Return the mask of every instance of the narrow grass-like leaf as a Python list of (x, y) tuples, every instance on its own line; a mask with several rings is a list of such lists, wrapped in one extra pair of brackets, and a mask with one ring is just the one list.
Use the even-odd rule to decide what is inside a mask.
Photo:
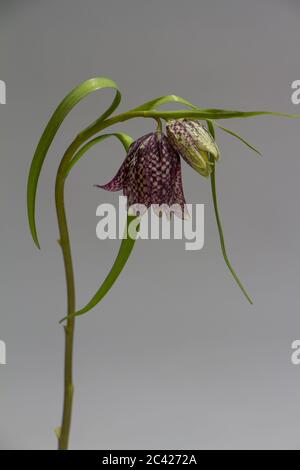
[(194, 109), (194, 108), (190, 110), (182, 110), (152, 111), (154, 110), (146, 111), (135, 111), (137, 112), (130, 111), (124, 115), (124, 120), (139, 116), (144, 117), (149, 117), (167, 119), (178, 119), (182, 118), (195, 119), (201, 119), (205, 120), (209, 119), (214, 120), (230, 119), (235, 118), (247, 118), (266, 115), (290, 118), (296, 119), (300, 119), (300, 114), (290, 114), (277, 112), (265, 111), (245, 111), (247, 112), (230, 110), (206, 109)]
[[(251, 305), (253, 302), (237, 275), (230, 262), (227, 253), (224, 236), (223, 230), (220, 217), (218, 205), (217, 194), (216, 190), (215, 169), (215, 164), (212, 167), (212, 172), (210, 177), (211, 179), (211, 187), (212, 191), (213, 201), (214, 208), (219, 235), (222, 253), (226, 264), (236, 282)], [(207, 121), (208, 128), (212, 136), (215, 138), (215, 133), (213, 124), (211, 121)]]
[(204, 109), (200, 109), (201, 112), (214, 114), (216, 118), (222, 119), (221, 115), (226, 117), (224, 118), (231, 118), (229, 117), (240, 118), (244, 118), (257, 116), (262, 115), (270, 115), (283, 117), (294, 118), (300, 118), (300, 114), (295, 114), (285, 113), (273, 111), (260, 110), (256, 111), (245, 111), (233, 110), (213, 108), (208, 108)]
[(102, 284), (96, 293), (88, 303), (87, 305), (80, 310), (60, 320), (60, 323), (68, 319), (85, 314), (97, 305), (109, 291), (121, 273), (127, 262), (130, 255), (132, 251), (136, 240), (130, 237), (128, 233), (128, 228), (130, 224), (136, 217), (136, 216), (127, 215), (126, 231), (127, 237), (122, 240), (120, 248), (114, 263), (110, 271)]
[(50, 146), (58, 130), (65, 118), (74, 107), (78, 103), (84, 98), (97, 90), (105, 88), (111, 88), (116, 90), (116, 95), (110, 107), (102, 115), (97, 121), (98, 123), (107, 118), (117, 107), (121, 99), (121, 95), (116, 84), (108, 78), (102, 77), (98, 77), (85, 81), (73, 89), (63, 100), (56, 109), (46, 127), (39, 142), (32, 161), (28, 178), (27, 193), (27, 204), (29, 225), (34, 242), (39, 248), (39, 243), (36, 229), (35, 214), (35, 207), (37, 187), (42, 166)]
[(259, 155), (262, 156), (261, 152), (257, 149), (251, 144), (238, 134), (233, 131), (218, 124), (216, 124), (218, 128), (219, 128), (225, 132), (233, 136), (242, 142), (248, 147)]
[(160, 97), (159, 97), (143, 104), (131, 111), (145, 111), (155, 109), (155, 108), (164, 104), (171, 103), (171, 102), (175, 103), (179, 103), (184, 105), (190, 108), (196, 109), (200, 109), (198, 107), (181, 97), (176, 95), (168, 95)]
[(126, 134), (121, 132), (119, 132), (115, 133), (103, 134), (91, 140), (84, 145), (75, 155), (67, 168), (66, 172), (68, 175), (70, 171), (73, 167), (91, 147), (110, 137), (116, 137), (123, 145), (126, 152), (127, 152), (130, 146), (133, 141), (132, 137)]

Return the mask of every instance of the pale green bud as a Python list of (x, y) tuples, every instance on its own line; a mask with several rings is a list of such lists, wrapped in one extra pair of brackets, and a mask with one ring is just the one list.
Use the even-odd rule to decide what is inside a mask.
[[(217, 145), (213, 138), (206, 128), (197, 121), (193, 121), (185, 119), (170, 120), (166, 128), (168, 138), (173, 146), (187, 163), (199, 173), (204, 176), (209, 176), (212, 170), (212, 166), (215, 160), (218, 160), (220, 153)], [(213, 160), (213, 162), (209, 157), (209, 153)]]

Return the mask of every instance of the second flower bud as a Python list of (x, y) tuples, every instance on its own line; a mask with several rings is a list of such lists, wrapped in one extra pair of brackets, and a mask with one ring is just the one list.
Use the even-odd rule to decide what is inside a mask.
[[(199, 173), (203, 176), (209, 176), (212, 170), (212, 165), (214, 164), (214, 160), (218, 160), (220, 153), (218, 147), (213, 138), (206, 128), (202, 124), (197, 121), (193, 121), (185, 119), (178, 119), (169, 121), (166, 129), (169, 140), (173, 146), (187, 163)], [(209, 153), (212, 157), (213, 161), (210, 160)]]

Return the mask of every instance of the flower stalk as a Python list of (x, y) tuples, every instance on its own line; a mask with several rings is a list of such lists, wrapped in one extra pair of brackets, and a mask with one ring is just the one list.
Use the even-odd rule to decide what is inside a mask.
[(64, 193), (65, 179), (59, 168), (57, 175), (55, 189), (56, 211), (60, 236), (59, 240), (59, 244), (62, 250), (65, 269), (67, 296), (67, 311), (68, 317), (66, 325), (64, 326), (65, 336), (65, 349), (64, 372), (64, 397), (62, 423), (58, 433), (58, 446), (59, 450), (66, 450), (68, 447), (71, 422), (74, 389), (73, 382), (73, 355), (74, 341), (75, 319), (68, 316), (75, 311), (75, 293), (74, 274), (71, 250), (64, 200)]

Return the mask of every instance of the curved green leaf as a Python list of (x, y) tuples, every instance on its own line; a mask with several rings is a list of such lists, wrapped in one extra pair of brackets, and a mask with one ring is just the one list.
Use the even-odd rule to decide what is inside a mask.
[(266, 115), (283, 117), (296, 119), (300, 119), (300, 115), (296, 114), (290, 114), (278, 112), (264, 111), (247, 111), (245, 112), (241, 111), (229, 110), (207, 109), (197, 109), (193, 108), (192, 110), (179, 110), (155, 111), (151, 110), (145, 111), (130, 111), (124, 115), (124, 120), (139, 116), (144, 117), (149, 117), (167, 119), (177, 119), (181, 118), (211, 120), (217, 120), (237, 118), (246, 118)]
[(179, 103), (194, 109), (199, 109), (198, 107), (181, 97), (176, 95), (165, 95), (167, 96), (162, 96), (147, 102), (138, 107), (131, 111), (145, 111), (153, 109), (158, 106), (172, 102), (174, 102)]
[[(169, 103), (174, 102), (182, 104), (190, 108), (195, 111), (183, 110), (177, 110), (173, 111), (169, 110), (158, 112), (156, 116), (167, 119), (184, 118), (184, 117), (197, 119), (218, 119), (241, 118), (253, 117), (261, 115), (269, 115), (300, 119), (300, 115), (268, 111), (243, 111), (212, 108), (200, 108), (192, 103), (177, 95), (166, 95), (154, 99), (143, 104), (131, 110), (128, 114), (142, 111), (146, 111), (145, 116), (147, 116), (147, 111), (155, 110), (156, 107)], [(257, 150), (254, 148), (236, 134), (231, 134), (238, 138), (255, 151)], [(224, 128), (223, 130), (227, 132), (228, 130)]]
[(121, 99), (121, 95), (116, 84), (108, 78), (102, 77), (96, 77), (88, 80), (75, 87), (63, 100), (56, 109), (48, 123), (40, 139), (31, 164), (28, 180), (27, 191), (27, 204), (29, 225), (34, 242), (39, 248), (39, 243), (36, 229), (35, 216), (35, 207), (37, 187), (42, 166), (50, 146), (58, 130), (65, 118), (74, 107), (78, 103), (84, 98), (97, 90), (105, 88), (111, 88), (116, 90), (116, 95), (111, 105), (96, 122), (99, 123), (108, 117), (117, 107)]
[(121, 273), (133, 249), (136, 240), (130, 237), (128, 233), (128, 228), (130, 224), (137, 217), (129, 215), (127, 217), (126, 229), (125, 233), (127, 236), (122, 240), (120, 248), (115, 261), (110, 271), (102, 284), (96, 293), (88, 303), (87, 305), (80, 310), (60, 320), (60, 323), (68, 319), (85, 314), (99, 303), (108, 292), (111, 288)]
[(123, 145), (126, 152), (127, 152), (130, 146), (133, 141), (132, 137), (126, 134), (121, 132), (116, 132), (118, 133), (103, 134), (93, 139), (85, 144), (75, 155), (70, 162), (65, 173), (68, 174), (73, 167), (82, 157), (89, 149), (98, 143), (108, 138), (113, 136), (117, 138)]
[(242, 142), (248, 147), (259, 155), (262, 156), (261, 152), (254, 147), (253, 145), (248, 142), (242, 137), (238, 134), (233, 131), (218, 124), (216, 124), (218, 128), (219, 128), (225, 132), (235, 137)]
[[(232, 266), (229, 260), (227, 253), (224, 236), (223, 230), (220, 217), (218, 206), (217, 194), (216, 190), (215, 171), (215, 165), (212, 165), (211, 182), (211, 187), (212, 191), (213, 201), (214, 208), (219, 235), (222, 253), (226, 264), (236, 282), (251, 305), (254, 303), (243, 286)], [(208, 127), (211, 134), (215, 139), (215, 133), (213, 124), (211, 121), (207, 121)]]
[(224, 118), (234, 117), (239, 117), (243, 118), (252, 117), (262, 115), (269, 115), (285, 117), (294, 118), (300, 118), (300, 114), (293, 114), (271, 111), (260, 110), (258, 111), (245, 111), (233, 110), (213, 108), (208, 108), (204, 109), (200, 109), (201, 112), (214, 114), (218, 119), (224, 119), (220, 116), (224, 116)]

